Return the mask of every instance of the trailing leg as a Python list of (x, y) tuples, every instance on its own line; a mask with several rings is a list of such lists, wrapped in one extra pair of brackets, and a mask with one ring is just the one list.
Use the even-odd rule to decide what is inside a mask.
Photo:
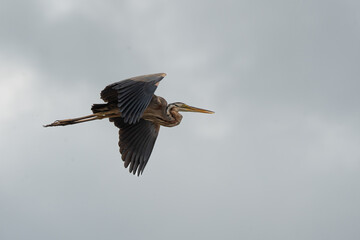
[(63, 126), (74, 124), (90, 121), (98, 119), (102, 119), (103, 117), (96, 114), (93, 114), (89, 115), (77, 118), (67, 119), (61, 120), (57, 120), (54, 122), (50, 124), (46, 125), (43, 126), (46, 127)]

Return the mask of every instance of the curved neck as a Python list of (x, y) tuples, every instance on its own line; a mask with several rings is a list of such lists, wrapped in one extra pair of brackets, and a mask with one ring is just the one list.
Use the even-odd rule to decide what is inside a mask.
[(148, 107), (145, 111), (142, 117), (144, 119), (148, 121), (150, 121), (156, 124), (167, 127), (173, 127), (179, 125), (182, 119), (182, 115), (178, 112), (178, 108), (174, 105), (173, 104), (165, 105), (161, 106), (163, 107), (157, 107), (157, 105), (153, 104), (153, 106)]
[(182, 115), (178, 112), (178, 108), (175, 106), (171, 104), (169, 104), (168, 106), (167, 104), (166, 110), (165, 112), (166, 116), (162, 117), (162, 121), (159, 121), (159, 124), (166, 127), (173, 127), (179, 125), (182, 119)]

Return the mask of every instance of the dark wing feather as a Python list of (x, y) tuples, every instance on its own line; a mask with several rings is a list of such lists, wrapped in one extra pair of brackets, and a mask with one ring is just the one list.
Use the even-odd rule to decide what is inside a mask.
[(145, 110), (148, 106), (157, 87), (157, 83), (166, 75), (162, 74), (151, 74), (132, 78), (117, 82), (106, 87), (101, 93), (101, 97), (105, 102), (114, 103), (119, 107), (121, 113), (125, 123), (129, 123), (130, 124), (138, 122)]
[(126, 123), (122, 117), (116, 118), (110, 118), (110, 121), (114, 122), (116, 127), (120, 128), (119, 133), (119, 143), (120, 151), (125, 168), (129, 167), (129, 171), (135, 175), (137, 173), (138, 177), (143, 172), (146, 165), (153, 149), (159, 131), (160, 125), (154, 123), (143, 119), (140, 119), (139, 123), (131, 124)]

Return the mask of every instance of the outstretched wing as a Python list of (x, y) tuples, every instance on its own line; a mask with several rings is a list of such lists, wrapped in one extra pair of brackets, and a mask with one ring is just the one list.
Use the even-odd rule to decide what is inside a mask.
[(129, 172), (135, 174), (137, 173), (138, 177), (143, 172), (146, 165), (153, 149), (160, 127), (160, 125), (154, 123), (140, 118), (140, 121), (134, 124), (126, 123), (122, 117), (116, 118), (110, 118), (110, 121), (114, 122), (116, 127), (120, 128), (119, 133), (119, 142), (120, 152), (126, 169), (130, 164)]
[(158, 74), (153, 74), (140, 76), (131, 78), (121, 81), (112, 84), (106, 87), (101, 93), (101, 97), (105, 102), (114, 103), (119, 107), (121, 113), (125, 123), (132, 124), (138, 122), (142, 115), (144, 111), (148, 106), (157, 87), (158, 83), (167, 75), (164, 73), (160, 73)]

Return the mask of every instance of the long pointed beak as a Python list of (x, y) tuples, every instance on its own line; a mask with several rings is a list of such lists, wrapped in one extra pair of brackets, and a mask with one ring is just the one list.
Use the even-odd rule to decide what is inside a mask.
[(212, 114), (215, 112), (208, 110), (194, 107), (184, 104), (180, 107), (179, 106), (179, 111), (188, 112), (196, 112), (203, 113)]

